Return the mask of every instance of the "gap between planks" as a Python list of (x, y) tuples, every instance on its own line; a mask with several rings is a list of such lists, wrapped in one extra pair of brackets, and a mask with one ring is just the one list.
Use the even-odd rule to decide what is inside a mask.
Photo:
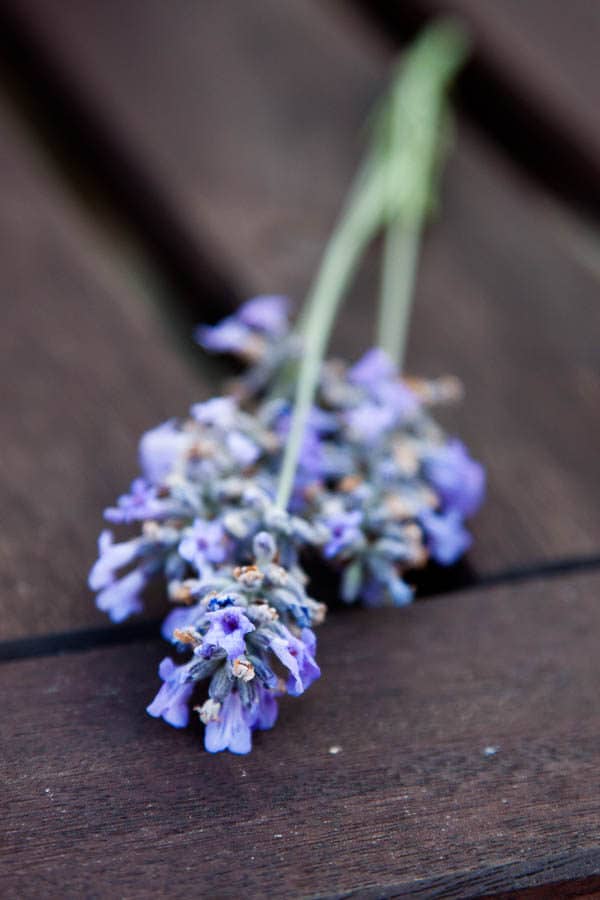
[[(80, 653), (104, 647), (126, 645), (150, 640), (159, 636), (162, 617), (114, 627), (109, 625), (104, 627), (73, 630), (28, 638), (0, 641), (0, 664), (20, 660), (61, 655), (67, 653)], [(512, 585), (546, 579), (552, 579), (570, 574), (591, 573), (600, 568), (600, 556), (587, 556), (577, 558), (558, 560), (552, 563), (520, 567), (470, 580), (466, 576), (462, 583), (450, 585), (446, 589), (440, 584), (435, 595), (428, 594), (420, 596), (417, 602), (444, 598), (467, 591)], [(340, 605), (344, 611), (351, 611)]]
[(468, 592), (454, 602), (383, 611), (376, 617), (364, 609), (337, 618), (321, 637), (323, 675), (304, 702), (283, 703), (277, 728), (256, 738), (256, 753), (246, 757), (202, 753), (200, 724), (178, 734), (143, 714), (152, 687), (138, 674), (160, 658), (160, 642), (45, 661), (27, 661), (4, 668), (6, 718), (13, 726), (3, 761), (6, 794), (3, 886), (6, 897), (63, 896), (65, 883), (72, 897), (88, 894), (91, 883), (99, 896), (147, 897), (149, 892), (184, 897), (201, 887), (206, 896), (290, 897), (373, 896), (481, 896), (564, 882), (575, 883), (598, 875), (597, 823), (600, 798), (596, 777), (600, 720), (596, 695), (600, 660), (596, 651), (599, 573), (533, 584), (526, 593), (510, 587)]

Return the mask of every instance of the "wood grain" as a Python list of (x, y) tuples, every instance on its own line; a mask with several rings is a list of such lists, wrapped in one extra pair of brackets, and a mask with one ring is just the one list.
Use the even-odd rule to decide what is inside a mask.
[(417, 28), (434, 15), (454, 15), (463, 21), (472, 37), (473, 54), (461, 83), (460, 96), (462, 108), (488, 131), (527, 167), (532, 174), (597, 216), (600, 209), (600, 130), (597, 113), (600, 96), (600, 68), (597, 49), (600, 32), (600, 10), (595, 0), (574, 0), (567, 4), (536, 0), (503, 0), (499, 2), (482, 2), (478, 0), (406, 0), (402, 5), (385, 0), (358, 1), (354, 4), (373, 20), (379, 22), (387, 35), (394, 33), (403, 41), (411, 37)]
[(333, 616), (322, 628), (319, 651), (324, 676), (303, 698), (284, 702), (276, 729), (260, 735), (249, 758), (204, 753), (199, 726), (179, 733), (145, 715), (143, 708), (158, 685), (153, 671), (164, 650), (158, 642), (3, 664), (3, 808), (0, 870), (4, 897), (152, 896), (381, 896), (472, 897), (559, 883), (573, 881), (581, 893), (598, 885), (598, 852), (600, 711), (597, 696), (600, 574), (468, 592), (444, 600), (422, 602), (403, 611), (350, 611)]
[(185, 412), (190, 401), (209, 392), (209, 374), (202, 380), (170, 337), (158, 310), (127, 277), (78, 208), (75, 200), (65, 192), (4, 101), (0, 100), (0, 184), (3, 200), (0, 211), (0, 284), (2, 311), (0, 334), (0, 380), (2, 384), (0, 460), (0, 502), (3, 524), (0, 542), (2, 577), (0, 639), (106, 624), (105, 616), (96, 611), (85, 582), (102, 522), (100, 511), (126, 489), (136, 470), (136, 444), (141, 431), (175, 414)]
[[(207, 235), (232, 281), (254, 290), (289, 290), (297, 299), (304, 294), (360, 151), (363, 122), (386, 78), (391, 45), (366, 29), (349, 5), (294, 0), (283, 7), (273, 0), (228, 4), (179, 1), (166, 7), (160, 0), (96, 3), (86, 0), (66, 4), (59, 18), (45, 0), (19, 0), (21, 28), (46, 64), (104, 136), (117, 158), (140, 161), (140, 171), (153, 173), (152, 186), (200, 248)], [(600, 442), (597, 413), (600, 391), (597, 350), (600, 334), (597, 277), (580, 261), (578, 230), (544, 193), (460, 120), (458, 145), (446, 181), (441, 215), (426, 245), (409, 357), (412, 370), (435, 375), (451, 370), (463, 378), (467, 387), (466, 405), (448, 419), (485, 461), (490, 471), (490, 499), (475, 527), (477, 541), (470, 560), (477, 575), (488, 575), (563, 557), (599, 554), (600, 514), (595, 498)], [(373, 330), (377, 267), (372, 257), (340, 323), (335, 349), (352, 354), (361, 351)]]

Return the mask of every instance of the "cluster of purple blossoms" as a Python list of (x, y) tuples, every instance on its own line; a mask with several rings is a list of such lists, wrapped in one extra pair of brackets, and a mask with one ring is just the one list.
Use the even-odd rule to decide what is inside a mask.
[(307, 596), (301, 572), (288, 571), (275, 562), (277, 550), (272, 534), (264, 531), (256, 534), (252, 543), (256, 562), (250, 565), (222, 568), (197, 579), (189, 579), (173, 588), (173, 596), (186, 604), (168, 614), (163, 627), (163, 635), (181, 650), (191, 649), (191, 659), (177, 667), (170, 658), (164, 659), (158, 669), (164, 684), (147, 711), (177, 728), (188, 724), (190, 711), (189, 704), (197, 682), (209, 679), (207, 700), (195, 708), (205, 726), (205, 747), (212, 752), (228, 749), (237, 753), (248, 753), (251, 748), (251, 734), (254, 729), (269, 729), (275, 723), (278, 709), (277, 698), (286, 693), (294, 697), (302, 694), (321, 673), (315, 660), (316, 641), (311, 626), (322, 622), (325, 607)]
[(278, 700), (285, 694), (298, 697), (319, 676), (313, 627), (324, 621), (325, 606), (307, 596), (305, 567), (318, 556), (340, 574), (340, 597), (348, 603), (403, 605), (411, 601), (416, 571), (431, 559), (444, 566), (454, 563), (472, 542), (464, 521), (478, 509), (485, 489), (484, 471), (458, 440), (449, 440), (430, 415), (430, 406), (456, 396), (456, 383), (449, 379), (430, 382), (401, 380), (385, 353), (373, 348), (351, 368), (335, 360), (324, 363), (317, 395), (307, 423), (289, 511), (281, 511), (274, 502), (281, 460), (292, 418), (292, 372), (299, 353), (299, 339), (290, 332), (288, 299), (270, 296), (252, 299), (220, 324), (198, 329), (198, 340), (206, 350), (236, 355), (251, 365), (232, 394), (195, 404), (186, 420), (171, 420), (146, 433), (139, 444), (141, 476), (104, 516), (113, 525), (140, 523), (139, 536), (116, 544), (109, 529), (99, 536), (99, 557), (88, 578), (98, 606), (117, 623), (142, 609), (142, 591), (153, 577), (164, 576), (172, 608), (164, 622), (163, 634), (187, 660), (179, 665), (167, 657), (158, 669), (163, 684), (147, 711), (176, 727), (186, 726), (194, 700), (203, 701), (194, 706), (205, 726), (205, 749), (248, 753), (253, 730), (271, 728), (277, 716)]

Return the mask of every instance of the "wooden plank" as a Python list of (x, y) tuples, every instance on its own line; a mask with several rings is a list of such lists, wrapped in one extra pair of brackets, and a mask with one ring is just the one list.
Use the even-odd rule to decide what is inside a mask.
[(54, 173), (36, 151), (3, 99), (0, 103), (0, 183), (3, 200), (0, 210), (0, 289), (2, 297), (2, 327), (0, 331), (0, 379), (2, 386), (0, 460), (0, 504), (3, 514), (0, 554), (3, 578), (0, 638), (6, 639), (107, 623), (105, 617), (96, 611), (84, 581), (94, 556), (96, 537), (102, 525), (101, 510), (127, 487), (136, 470), (136, 442), (141, 431), (180, 411), (209, 388), (169, 338), (156, 306), (140, 295), (76, 205), (57, 182)]
[[(359, 153), (361, 126), (386, 77), (390, 47), (364, 28), (348, 6), (294, 0), (284, 6), (272, 0), (227, 4), (136, 0), (126, 4), (85, 0), (65, 5), (59, 18), (46, 0), (22, 0), (4, 7), (14, 13), (46, 68), (88, 114), (119, 159), (139, 159), (143, 172), (153, 172), (152, 186), (198, 246), (208, 233), (232, 280), (254, 290), (288, 290), (297, 298), (304, 293)], [(459, 144), (447, 180), (442, 215), (427, 244), (410, 351), (410, 368), (421, 373), (455, 372), (466, 381), (468, 403), (448, 420), (484, 459), (490, 470), (490, 500), (475, 527), (477, 542), (471, 558), (476, 574), (487, 575), (572, 555), (597, 554), (600, 546), (600, 511), (595, 500), (600, 440), (596, 413), (600, 388), (597, 353), (600, 323), (596, 281), (576, 256), (577, 231), (550, 200), (461, 121)], [(376, 267), (372, 259), (341, 322), (335, 349), (356, 354), (372, 332)]]
[(437, 15), (455, 15), (464, 21), (472, 37), (473, 56), (461, 84), (461, 98), (464, 108), (525, 163), (533, 174), (548, 181), (552, 187), (597, 214), (600, 206), (600, 130), (597, 113), (600, 96), (600, 68), (597, 50), (600, 33), (600, 9), (594, 0), (574, 0), (567, 4), (536, 0), (504, 0), (495, 3), (476, 0), (408, 0), (400, 5), (389, 0), (358, 0), (357, 4), (366, 14), (379, 20), (389, 34), (392, 30), (404, 41), (426, 20)]
[(324, 675), (302, 699), (285, 701), (275, 730), (260, 734), (250, 757), (210, 756), (201, 749), (200, 726), (179, 733), (146, 716), (143, 709), (158, 684), (152, 670), (165, 650), (158, 642), (3, 664), (3, 809), (0, 871), (4, 897), (71, 896), (238, 896), (380, 896), (475, 897), (564, 882), (593, 889), (598, 883), (600, 852), (598, 847), (600, 712), (597, 696), (600, 574), (595, 574), (469, 592), (395, 611), (349, 611), (332, 616), (321, 632), (319, 655)]

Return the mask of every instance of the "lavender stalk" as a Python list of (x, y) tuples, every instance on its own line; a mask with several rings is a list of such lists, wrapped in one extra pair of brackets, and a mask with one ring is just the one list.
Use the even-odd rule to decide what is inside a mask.
[(452, 24), (442, 22), (429, 27), (411, 48), (402, 64), (389, 100), (384, 111), (376, 141), (376, 150), (386, 171), (387, 196), (386, 200), (387, 226), (384, 241), (378, 344), (402, 372), (422, 232), (424, 224), (432, 206), (435, 185), (442, 160), (448, 119), (447, 92), (453, 78), (465, 59), (467, 44), (464, 32)]
[(382, 111), (382, 126), (377, 130), (369, 155), (345, 210), (329, 242), (314, 284), (307, 299), (303, 323), (304, 354), (297, 380), (292, 423), (278, 483), (276, 505), (284, 510), (289, 501), (307, 420), (317, 387), (320, 369), (337, 311), (352, 276), (368, 244), (379, 229), (387, 224), (385, 243), (381, 310), (378, 343), (399, 369), (402, 362), (419, 249), (421, 228), (431, 201), (431, 187), (440, 154), (440, 130), (446, 112), (445, 101), (446, 88), (465, 57), (466, 42), (462, 31), (449, 23), (439, 23), (427, 29), (411, 50), (404, 64), (396, 70), (388, 98)]
[[(403, 380), (387, 352), (373, 347), (354, 365), (323, 359), (335, 316), (364, 250), (375, 233), (393, 222), (403, 226), (411, 195), (395, 181), (403, 172), (395, 143), (405, 139), (400, 127), (378, 133), (326, 251), (299, 326), (291, 331), (289, 299), (276, 295), (253, 297), (219, 324), (198, 328), (197, 339), (206, 351), (235, 354), (249, 366), (229, 394), (194, 404), (185, 418), (170, 420), (144, 434), (139, 444), (141, 475), (104, 515), (111, 526), (126, 526), (125, 540), (116, 541), (110, 528), (100, 534), (98, 558), (88, 577), (98, 605), (116, 623), (142, 610), (144, 588), (153, 578), (163, 577), (171, 607), (161, 630), (182, 663), (166, 657), (158, 668), (162, 684), (146, 711), (176, 728), (189, 724), (191, 704), (205, 727), (204, 744), (209, 752), (249, 753), (254, 733), (274, 726), (281, 697), (302, 695), (319, 676), (314, 628), (323, 622), (327, 606), (308, 594), (308, 567), (318, 558), (340, 575), (340, 598), (347, 603), (406, 605), (414, 596), (410, 575), (432, 559), (443, 566), (453, 564), (472, 542), (464, 523), (482, 502), (485, 472), (459, 441), (449, 439), (427, 411), (431, 405), (457, 397), (455, 381)], [(403, 95), (406, 73), (398, 73), (385, 109), (388, 124)], [(394, 277), (410, 291), (410, 259), (415, 260), (419, 242), (405, 244), (412, 251)], [(408, 68), (419, 85), (432, 77), (423, 52)]]
[(302, 332), (304, 351), (303, 360), (298, 373), (294, 402), (294, 410), (290, 430), (277, 487), (276, 506), (284, 510), (289, 503), (308, 417), (314, 398), (323, 359), (331, 331), (341, 300), (366, 246), (379, 226), (380, 218), (382, 182), (380, 171), (370, 168), (360, 175), (347, 207), (330, 240), (314, 284), (307, 299)]

